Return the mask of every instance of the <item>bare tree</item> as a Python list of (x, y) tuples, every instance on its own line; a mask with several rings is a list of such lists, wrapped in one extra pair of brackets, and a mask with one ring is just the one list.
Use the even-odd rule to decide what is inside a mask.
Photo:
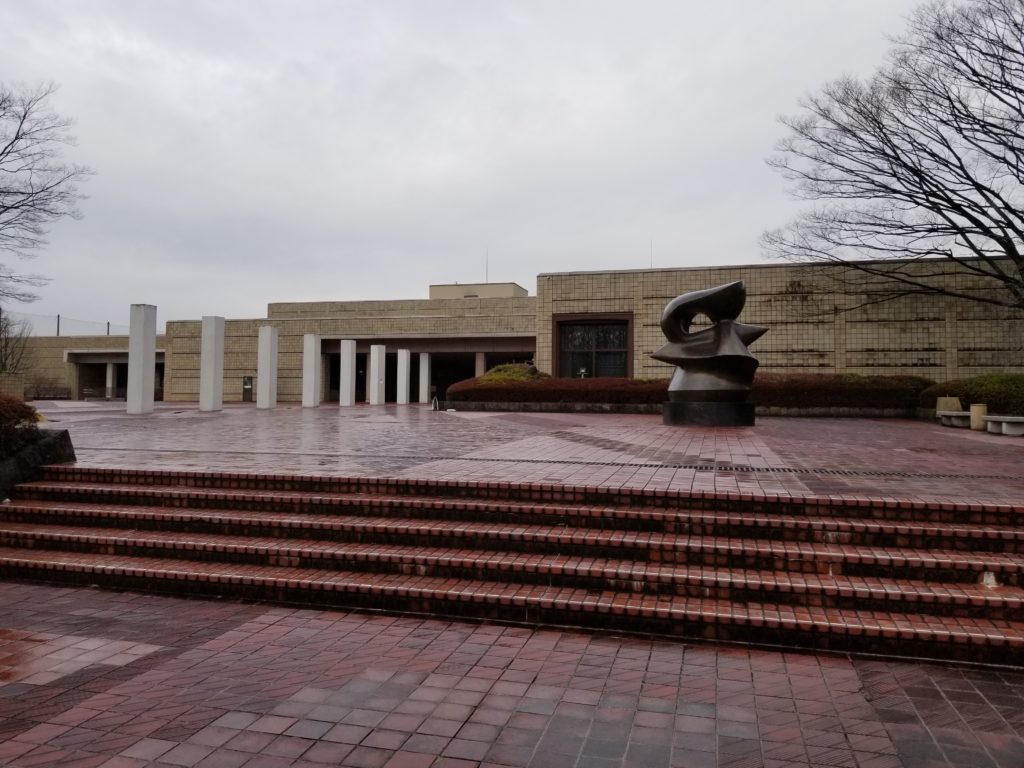
[(0, 374), (13, 374), (22, 372), (22, 365), (29, 335), (32, 327), (26, 320), (14, 318), (0, 307)]
[[(47, 225), (63, 217), (79, 218), (77, 203), (82, 198), (77, 183), (90, 171), (85, 167), (64, 162), (61, 149), (75, 142), (69, 134), (71, 122), (53, 112), (47, 104), (55, 89), (53, 85), (45, 85), (27, 90), (17, 91), (0, 83), (0, 253), (19, 259), (29, 258), (44, 245)], [(0, 298), (28, 302), (36, 297), (30, 289), (45, 284), (45, 279), (37, 275), (22, 274), (8, 264), (0, 263)]]
[(764, 233), (761, 243), (772, 253), (792, 261), (842, 265), (847, 268), (825, 270), (833, 277), (853, 282), (875, 302), (921, 293), (939, 293), (1024, 311), (1024, 0), (972, 0), (964, 4), (935, 1), (916, 10), (903, 37), (896, 40), (887, 63), (868, 80), (842, 77), (801, 102), (801, 113), (780, 120), (790, 130), (768, 162), (792, 182), (793, 196), (817, 203), (784, 228)]

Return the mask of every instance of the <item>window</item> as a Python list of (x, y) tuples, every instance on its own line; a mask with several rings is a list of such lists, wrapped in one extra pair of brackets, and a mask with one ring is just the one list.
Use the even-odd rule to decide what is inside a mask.
[(590, 319), (566, 319), (557, 323), (557, 347), (558, 375), (564, 377), (624, 377), (630, 375), (630, 354), (631, 350), (630, 323), (628, 319), (612, 319), (605, 317)]

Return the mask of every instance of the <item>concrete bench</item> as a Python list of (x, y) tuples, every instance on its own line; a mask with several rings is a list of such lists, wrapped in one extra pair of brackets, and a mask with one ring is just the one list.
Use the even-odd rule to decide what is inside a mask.
[(1024, 416), (1005, 416), (996, 415), (985, 417), (987, 431), (991, 433), (1015, 436), (1019, 436), (1024, 435)]
[(943, 426), (949, 426), (965, 428), (970, 428), (970, 411), (937, 411), (936, 415), (940, 419)]

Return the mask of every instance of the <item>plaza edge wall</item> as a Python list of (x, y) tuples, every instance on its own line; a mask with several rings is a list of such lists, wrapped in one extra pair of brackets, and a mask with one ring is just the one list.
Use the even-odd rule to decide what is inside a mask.
[[(882, 375), (908, 374), (943, 380), (1001, 371), (1024, 372), (1024, 312), (936, 295), (915, 296), (838, 312), (863, 302), (867, 295), (836, 293), (836, 284), (822, 268), (792, 265), (755, 265), (749, 266), (539, 274), (538, 278), (536, 367), (545, 372), (554, 373), (553, 342), (558, 315), (633, 313), (633, 375), (639, 378), (666, 378), (673, 368), (648, 356), (665, 343), (659, 324), (665, 304), (680, 294), (744, 279), (748, 298), (740, 321), (769, 326), (769, 332), (750, 347), (764, 370), (783, 372), (842, 372)], [(978, 280), (962, 274), (948, 279), (951, 286), (970, 291), (991, 290)]]

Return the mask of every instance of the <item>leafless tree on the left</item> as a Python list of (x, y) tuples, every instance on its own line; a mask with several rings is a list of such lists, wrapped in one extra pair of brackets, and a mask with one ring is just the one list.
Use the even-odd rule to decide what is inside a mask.
[(15, 374), (21, 372), (28, 338), (31, 330), (29, 323), (22, 319), (14, 318), (8, 313), (0, 309), (0, 374)]
[(55, 113), (48, 105), (56, 89), (52, 84), (17, 90), (0, 82), (0, 300), (30, 301), (37, 297), (31, 289), (43, 285), (47, 280), (39, 275), (23, 273), (10, 264), (10, 259), (21, 260), (31, 258), (46, 244), (45, 236), (49, 225), (63, 217), (79, 218), (77, 203), (83, 198), (78, 183), (91, 172), (87, 167), (66, 162), (63, 158), (64, 148), (75, 143), (70, 133), (71, 121)]

